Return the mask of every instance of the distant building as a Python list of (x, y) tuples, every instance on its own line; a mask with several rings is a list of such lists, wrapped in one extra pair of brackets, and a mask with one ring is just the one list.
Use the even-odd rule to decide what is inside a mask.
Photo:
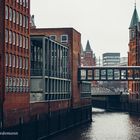
[(128, 66), (128, 57), (121, 57), (120, 60), (120, 64), (118, 65), (123, 66)]
[(83, 47), (81, 47), (81, 65), (84, 66), (95, 66), (96, 65), (96, 61), (95, 54), (94, 54), (92, 49), (91, 48), (89, 41), (88, 39), (85, 50), (84, 52)]
[[(103, 66), (118, 66), (120, 63), (120, 53), (108, 52), (110, 53), (104, 53), (102, 56)], [(113, 89), (118, 88), (120, 88), (120, 82), (118, 81), (104, 81), (103, 83), (105, 87)], [(118, 73), (117, 73), (115, 74), (120, 74)]]
[(111, 52), (113, 53), (104, 53), (102, 56), (103, 66), (118, 66), (120, 63), (120, 53), (115, 53)]
[[(135, 6), (131, 21), (129, 28), (129, 44), (128, 59), (128, 65), (131, 66), (140, 66), (140, 22), (136, 7), (137, 6)], [(140, 83), (138, 81), (134, 81), (134, 82), (129, 81), (128, 84), (129, 82), (128, 86), (130, 93), (134, 93), (133, 94), (139, 93), (140, 95)], [(136, 73), (139, 74), (140, 76), (140, 73)], [(131, 71), (130, 74), (132, 74)]]
[(96, 58), (96, 66), (102, 66), (102, 60), (99, 56), (99, 58)]

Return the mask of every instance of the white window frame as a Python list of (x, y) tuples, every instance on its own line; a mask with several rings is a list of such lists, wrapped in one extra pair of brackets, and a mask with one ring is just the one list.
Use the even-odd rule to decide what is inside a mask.
[[(68, 35), (67, 34), (63, 34), (62, 36), (61, 34), (61, 43), (68, 43)], [(66, 40), (63, 40), (63, 37), (66, 37)]]

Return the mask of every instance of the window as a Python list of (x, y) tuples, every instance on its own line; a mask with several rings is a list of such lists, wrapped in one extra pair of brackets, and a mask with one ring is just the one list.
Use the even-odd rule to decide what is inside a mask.
[(26, 0), (26, 8), (28, 8), (28, 0)]
[(28, 79), (26, 79), (26, 85), (28, 88)]
[(57, 36), (55, 35), (50, 35), (50, 39), (55, 40), (56, 40)]
[(16, 78), (16, 85), (19, 86), (19, 78)]
[(6, 88), (8, 85), (8, 77), (6, 77)]
[(13, 10), (13, 21), (15, 24), (16, 20), (16, 12), (17, 11)]
[(9, 67), (11, 67), (12, 63), (12, 57), (10, 53), (9, 55)]
[(22, 82), (22, 78), (20, 78), (20, 85), (21, 87), (23, 83)]
[(23, 16), (23, 17), (23, 26), (24, 28), (26, 23), (25, 16)]
[(26, 4), (26, 0), (23, 0), (23, 5), (25, 8)]
[(22, 0), (20, 0), (20, 5), (22, 5)]
[(12, 66), (15, 67), (15, 55), (11, 56), (13, 57), (12, 61), (13, 59)]
[(19, 14), (20, 13), (16, 12), (16, 23), (19, 24)]
[(19, 57), (20, 68), (22, 68), (22, 57)]
[(20, 35), (20, 40), (19, 38), (20, 43), (20, 47), (22, 47), (22, 35)]
[(20, 14), (20, 26), (22, 26), (22, 14)]
[(13, 32), (13, 38), (12, 36), (13, 41), (13, 45), (15, 45), (16, 41), (15, 34), (15, 32)]
[(23, 69), (25, 69), (25, 58), (23, 58)]
[(5, 29), (5, 41), (7, 44), (8, 40), (8, 31), (9, 30)]
[(13, 43), (12, 42), (12, 31), (9, 31), (9, 44)]
[(12, 77), (9, 77), (9, 85), (11, 88), (12, 84)]
[(28, 29), (28, 21), (29, 21), (27, 16), (26, 19), (26, 29)]
[(61, 43), (68, 43), (68, 35), (61, 35)]
[(28, 37), (26, 37), (26, 49), (28, 49)]
[(16, 68), (20, 67), (17, 65), (19, 65), (18, 61), (19, 62), (18, 56), (16, 56)]
[(25, 48), (25, 42), (26, 44), (25, 37), (25, 36), (23, 36), (23, 48)]
[(20, 35), (16, 34), (16, 45), (19, 46), (19, 36)]
[(26, 58), (25, 62), (26, 60), (25, 65), (27, 71), (28, 68), (28, 58)]
[(9, 13), (9, 20), (12, 21), (12, 8), (10, 8)]
[(13, 81), (13, 86), (16, 86), (16, 78), (14, 76)]
[(6, 6), (5, 9), (5, 19), (8, 19), (8, 6)]
[(8, 66), (8, 54), (6, 52), (5, 57), (5, 66)]

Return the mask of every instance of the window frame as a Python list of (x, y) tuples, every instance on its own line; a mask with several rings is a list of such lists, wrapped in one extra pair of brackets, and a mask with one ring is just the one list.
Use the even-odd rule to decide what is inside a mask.
[[(68, 43), (68, 35), (67, 34), (63, 34), (62, 36), (61, 34), (61, 43)], [(63, 41), (63, 37), (66, 37), (65, 41), (64, 39)]]

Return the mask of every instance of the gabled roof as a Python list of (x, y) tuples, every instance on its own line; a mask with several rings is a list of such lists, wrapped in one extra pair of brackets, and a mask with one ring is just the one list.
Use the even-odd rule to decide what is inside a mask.
[(89, 41), (89, 39), (87, 42), (85, 51), (92, 51)]
[(131, 21), (129, 28), (132, 28), (138, 25), (139, 19), (139, 17), (137, 12), (136, 5), (135, 7)]

